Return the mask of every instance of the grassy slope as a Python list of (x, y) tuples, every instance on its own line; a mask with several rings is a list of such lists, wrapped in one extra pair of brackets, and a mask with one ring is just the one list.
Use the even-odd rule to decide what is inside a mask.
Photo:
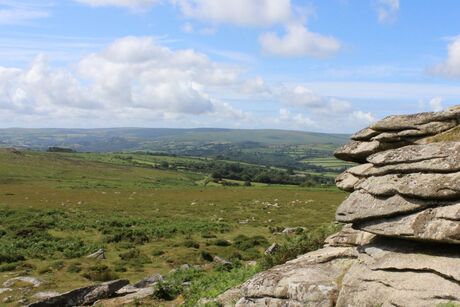
[[(228, 258), (237, 253), (247, 260), (259, 257), (263, 246), (246, 251), (230, 246), (225, 247), (210, 245), (213, 240), (220, 239), (232, 240), (238, 235), (262, 235), (270, 242), (283, 239), (270, 233), (269, 226), (302, 226), (312, 229), (326, 222), (332, 221), (337, 204), (344, 198), (345, 194), (334, 189), (326, 190), (279, 186), (233, 187), (203, 187), (196, 184), (204, 177), (197, 174), (160, 170), (122, 165), (104, 155), (93, 154), (82, 159), (82, 155), (27, 152), (15, 153), (0, 149), (0, 228), (5, 230), (7, 235), (0, 238), (0, 243), (8, 244), (7, 239), (19, 230), (39, 224), (46, 228), (34, 231), (51, 235), (51, 239), (56, 241), (57, 251), (50, 247), (50, 252), (40, 259), (40, 250), (27, 250), (26, 259), (13, 272), (38, 276), (51, 282), (35, 291), (46, 289), (66, 290), (81, 285), (91, 283), (81, 275), (95, 262), (80, 256), (67, 257), (59, 249), (61, 244), (78, 240), (84, 243), (79, 252), (88, 252), (100, 247), (106, 248), (108, 259), (103, 262), (113, 270), (122, 267), (126, 272), (115, 272), (120, 277), (134, 281), (151, 273), (159, 272), (164, 273), (184, 263), (203, 264), (200, 254), (203, 250)], [(147, 234), (148, 242), (133, 245), (128, 239), (118, 242), (106, 242), (115, 228), (122, 231), (136, 231)], [(139, 258), (132, 261), (121, 261), (120, 254), (137, 248), (140, 252)], [(67, 272), (68, 267), (77, 262), (83, 271), (76, 273)], [(185, 247), (183, 243), (188, 240), (195, 240), (200, 248)], [(0, 283), (12, 276), (11, 272), (0, 273)], [(120, 221), (131, 226), (115, 227)], [(206, 238), (209, 233), (215, 234), (216, 238)]]

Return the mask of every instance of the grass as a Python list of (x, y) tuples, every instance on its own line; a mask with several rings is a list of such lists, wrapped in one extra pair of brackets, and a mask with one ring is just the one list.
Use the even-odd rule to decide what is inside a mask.
[[(269, 229), (300, 226), (312, 231), (333, 220), (336, 207), (347, 195), (334, 188), (301, 188), (296, 186), (262, 185), (243, 187), (204, 186), (199, 183), (206, 175), (177, 171), (163, 170), (122, 164), (110, 154), (62, 154), (0, 150), (0, 284), (13, 276), (35, 276), (48, 282), (42, 286), (31, 290), (27, 295), (44, 290), (65, 291), (94, 282), (118, 277), (128, 279), (133, 282), (155, 273), (165, 274), (185, 263), (205, 266), (214, 255), (243, 264), (230, 271), (204, 271), (194, 278), (190, 292), (184, 292), (187, 300), (195, 301), (201, 296), (214, 294), (249, 277), (255, 271), (244, 269), (244, 261), (261, 260), (265, 247), (273, 242), (286, 243), (286, 237), (273, 233)], [(106, 251), (106, 260), (89, 259), (84, 257), (100, 248)], [(19, 296), (20, 291), (16, 289), (12, 292), (0, 294), (0, 299), (10, 295)]]

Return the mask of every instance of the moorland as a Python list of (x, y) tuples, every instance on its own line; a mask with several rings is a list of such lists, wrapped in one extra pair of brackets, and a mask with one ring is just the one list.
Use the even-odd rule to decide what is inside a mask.
[[(213, 136), (205, 129), (205, 136), (177, 136), (165, 138), (154, 147), (149, 147), (136, 138), (136, 146), (94, 151), (77, 144), (90, 144), (82, 140), (66, 142), (47, 134), (48, 142), (38, 141), (45, 136), (35, 138), (15, 132), (14, 139), (2, 138), (3, 148), (0, 152), (0, 284), (14, 276), (33, 276), (47, 282), (39, 287), (25, 291), (19, 286), (12, 292), (0, 294), (2, 300), (8, 296), (31, 298), (38, 291), (49, 290), (61, 292), (92, 283), (119, 278), (126, 278), (133, 282), (156, 273), (166, 276), (167, 290), (162, 297), (151, 298), (154, 302), (183, 301), (192, 306), (202, 297), (214, 296), (227, 289), (242, 282), (260, 270), (285, 261), (321, 245), (323, 238), (339, 227), (332, 223), (337, 205), (347, 196), (333, 186), (333, 176), (349, 165), (332, 158), (332, 152), (342, 141), (342, 137), (325, 135), (320, 137), (300, 133), (297, 138), (285, 138), (284, 142), (267, 132), (249, 142), (245, 137)], [(96, 260), (85, 256), (103, 248), (106, 259)], [(274, 255), (264, 255), (264, 250), (275, 241), (280, 247)], [(233, 264), (223, 267), (213, 262), (215, 255), (228, 260)], [(175, 270), (186, 263), (193, 268), (186, 271)], [(104, 143), (95, 137), (92, 144)], [(295, 230), (287, 234), (282, 232), (287, 228)], [(248, 133), (230, 132), (243, 135)]]

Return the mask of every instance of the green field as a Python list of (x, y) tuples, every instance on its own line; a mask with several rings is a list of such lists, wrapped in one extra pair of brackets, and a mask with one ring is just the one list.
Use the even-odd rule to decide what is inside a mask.
[[(126, 278), (134, 282), (150, 274), (158, 272), (163, 274), (186, 263), (206, 268), (209, 263), (204, 255), (218, 255), (239, 264), (240, 270), (222, 273), (222, 277), (210, 267), (207, 273), (200, 273), (200, 281), (193, 284), (198, 289), (204, 280), (212, 280), (220, 288), (205, 287), (208, 294), (223, 290), (246, 278), (257, 270), (244, 268), (246, 262), (261, 259), (264, 249), (273, 242), (285, 242), (287, 238), (273, 232), (284, 227), (305, 227), (309, 232), (333, 220), (336, 207), (346, 195), (334, 188), (303, 188), (296, 186), (259, 184), (247, 187), (241, 186), (226, 187), (216, 184), (204, 186), (203, 182), (207, 175), (179, 170), (161, 170), (143, 164), (135, 165), (111, 154), (65, 154), (7, 150), (0, 150), (0, 283), (14, 276), (35, 276), (47, 282), (27, 293), (27, 298), (37, 291), (50, 290), (64, 291), (101, 280), (116, 278)], [(98, 261), (84, 257), (100, 248), (105, 248), (107, 259)], [(0, 301), (7, 296), (20, 296), (20, 289), (0, 295)], [(191, 158), (166, 157), (171, 162), (181, 160), (185, 162)], [(231, 278), (224, 274), (233, 274)]]

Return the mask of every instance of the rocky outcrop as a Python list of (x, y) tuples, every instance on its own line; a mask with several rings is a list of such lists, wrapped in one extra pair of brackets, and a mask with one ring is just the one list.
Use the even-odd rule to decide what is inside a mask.
[(336, 151), (335, 156), (340, 159), (348, 161), (359, 162), (365, 162), (367, 157), (375, 153), (412, 144), (424, 143), (424, 139), (431, 137), (457, 127), (460, 121), (460, 106), (456, 106), (442, 112), (419, 113), (414, 115), (390, 116), (360, 131), (351, 137), (352, 141)]
[(258, 274), (240, 287), (240, 297), (237, 306), (431, 306), (451, 302), (460, 305), (460, 132), (460, 105), (442, 112), (388, 117), (355, 134), (351, 142), (338, 150), (335, 156), (341, 159), (361, 163), (336, 178), (337, 187), (352, 193), (337, 209), (336, 220), (346, 224), (340, 232), (328, 238), (324, 248)]

